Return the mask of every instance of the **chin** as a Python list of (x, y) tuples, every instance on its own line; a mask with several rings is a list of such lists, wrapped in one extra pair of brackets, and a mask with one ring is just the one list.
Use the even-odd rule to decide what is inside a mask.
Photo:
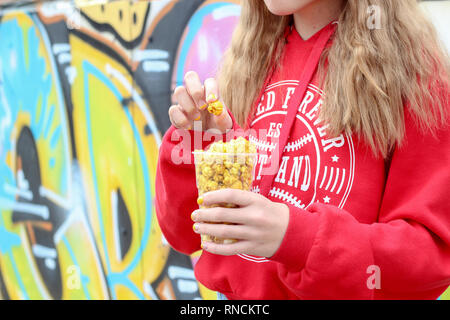
[(312, 2), (317, 1), (315, 0), (264, 0), (266, 6), (271, 13), (275, 15), (283, 16), (292, 14), (300, 10)]

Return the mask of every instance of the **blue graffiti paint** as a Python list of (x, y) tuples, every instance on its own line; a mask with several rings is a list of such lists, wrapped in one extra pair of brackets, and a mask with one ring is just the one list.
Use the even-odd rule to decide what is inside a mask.
[[(52, 105), (48, 107), (48, 99), (53, 88), (61, 95), (61, 89), (58, 83), (52, 78), (57, 76), (46, 70), (46, 62), (37, 49), (44, 40), (45, 36), (37, 25), (33, 25), (27, 29), (23, 29), (16, 18), (12, 18), (0, 24), (0, 69), (2, 82), (0, 86), (0, 118), (2, 122), (0, 137), (2, 148), (0, 156), (0, 181), (12, 185), (16, 185), (14, 174), (6, 161), (7, 152), (13, 152), (15, 141), (11, 141), (15, 124), (20, 113), (28, 113), (30, 120), (30, 129), (35, 139), (50, 139), (50, 147), (53, 151), (63, 143), (65, 151), (60, 157), (59, 163), (63, 170), (59, 173), (61, 177), (59, 187), (57, 191), (64, 195), (67, 191), (67, 179), (64, 175), (69, 174), (68, 168), (70, 160), (66, 150), (70, 149), (68, 144), (67, 131), (60, 128), (65, 126), (65, 112), (63, 103), (58, 100), (58, 106)], [(6, 193), (0, 184), (0, 198), (7, 199), (14, 201), (14, 195)], [(58, 108), (59, 125), (52, 129), (56, 114), (56, 108)], [(51, 166), (53, 169), (56, 165), (56, 158)], [(0, 209), (3, 207), (0, 201)]]
[(43, 133), (43, 138), (46, 139), (47, 139), (50, 131), (51, 125), (53, 121), (55, 110), (55, 106), (53, 105), (51, 105), (49, 109), (49, 111), (48, 115), (45, 120), (45, 124), (44, 128), (41, 132), (41, 136)]
[(53, 169), (55, 166), (56, 160), (53, 156), (51, 159), (50, 157), (49, 163), (49, 167)]
[(0, 253), (3, 254), (10, 253), (13, 247), (21, 245), (21, 241), (19, 236), (14, 233), (10, 232), (7, 230), (0, 224)]
[[(123, 272), (124, 273), (112, 273), (107, 276), (108, 278), (108, 282), (112, 285), (111, 288), (113, 288), (118, 285), (120, 285), (124, 286), (132, 292), (133, 292), (138, 299), (145, 300), (145, 296), (143, 294), (129, 278), (127, 277), (128, 275)], [(117, 299), (117, 297), (113, 289), (111, 292), (113, 299)]]
[[(59, 124), (62, 129), (61, 129), (58, 143), (62, 143), (63, 147), (62, 149), (63, 159), (61, 160), (62, 164), (62, 172), (60, 175), (59, 193), (63, 195), (67, 194), (69, 199), (72, 195), (70, 194), (71, 178), (71, 160), (69, 135), (66, 111), (66, 107), (61, 86), (60, 87), (61, 82), (57, 71), (56, 63), (51, 54), (50, 54), (52, 50), (50, 40), (43, 25), (34, 13), (30, 16), (39, 31), (46, 49), (49, 54), (49, 64), (51, 68), (54, 79), (54, 83), (59, 113)], [(56, 143), (53, 143), (54, 147), (57, 148)], [(54, 149), (51, 145), (52, 151)], [(54, 129), (58, 131), (58, 128)]]
[[(16, 142), (13, 138), (14, 127), (20, 113), (27, 114), (30, 120), (30, 129), (35, 139), (51, 137), (51, 150), (55, 149), (63, 144), (64, 149), (69, 150), (67, 132), (52, 130), (51, 125), (54, 119), (56, 105), (49, 109), (48, 102), (52, 90), (56, 90), (57, 94), (61, 97), (61, 89), (54, 73), (55, 67), (50, 55), (50, 71), (47, 70), (47, 62), (39, 49), (43, 42), (48, 53), (49, 43), (43, 30), (38, 21), (31, 16), (27, 16), (34, 21), (33, 25), (22, 28), (17, 18), (9, 18), (0, 24), (0, 162), (0, 251), (10, 262), (24, 299), (29, 299), (26, 289), (11, 249), (16, 246), (21, 246), (21, 241), (19, 236), (5, 229), (4, 222), (6, 218), (5, 213), (11, 211), (16, 201), (15, 193), (7, 192), (7, 185), (13, 187), (17, 185), (15, 174), (6, 161), (7, 154), (15, 152)], [(66, 175), (69, 159), (66, 152), (60, 161), (61, 166), (59, 192), (64, 194), (68, 187), (63, 183), (67, 182)], [(60, 122), (58, 129), (64, 122), (65, 106), (60, 99), (58, 103)], [(54, 168), (56, 164), (56, 159), (50, 162), (50, 167)], [(51, 110), (51, 114), (47, 113)]]
[(61, 135), (61, 126), (58, 126), (53, 132), (53, 133), (50, 138), (50, 147), (51, 149), (55, 149), (57, 146), (58, 141), (59, 143), (59, 139)]
[(28, 300), (29, 297), (26, 291), (25, 286), (19, 272), (17, 265), (13, 256), (12, 248), (17, 246), (17, 247), (21, 245), (21, 240), (19, 236), (6, 230), (4, 227), (4, 217), (0, 215), (0, 254), (6, 254), (10, 260), (13, 270), (21, 291), (24, 299)]

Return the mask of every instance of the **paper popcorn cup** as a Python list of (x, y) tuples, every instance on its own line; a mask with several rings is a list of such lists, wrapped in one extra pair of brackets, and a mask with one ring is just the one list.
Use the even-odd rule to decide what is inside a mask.
[[(207, 192), (223, 189), (235, 189), (251, 191), (252, 184), (255, 172), (257, 155), (255, 146), (245, 139), (241, 137), (226, 143), (221, 142), (213, 143), (207, 151), (197, 150), (193, 152), (194, 156), (196, 172), (196, 179), (198, 191), (198, 195), (200, 196)], [(222, 244), (237, 242), (233, 239), (222, 239), (206, 235), (202, 235), (202, 241), (207, 241)], [(231, 208), (236, 207), (232, 204), (223, 203), (225, 204), (214, 205)], [(203, 204), (199, 208), (207, 208)]]

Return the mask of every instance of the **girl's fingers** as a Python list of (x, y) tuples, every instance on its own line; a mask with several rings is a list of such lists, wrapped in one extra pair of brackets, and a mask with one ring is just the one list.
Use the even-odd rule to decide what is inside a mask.
[(186, 85), (177, 87), (174, 92), (174, 100), (177, 101), (189, 123), (187, 124), (185, 119), (182, 118), (179, 112), (175, 112), (170, 118), (175, 120), (177, 128), (188, 128), (192, 127), (194, 121), (202, 120), (207, 127), (204, 130), (214, 128), (219, 130), (223, 133), (232, 128), (233, 124), (232, 119), (225, 106), (220, 115), (214, 115), (204, 111), (208, 107), (208, 103), (216, 102), (219, 97), (218, 86), (217, 81), (213, 78), (206, 79), (203, 86), (198, 75), (198, 73), (191, 71), (191, 72), (186, 73), (184, 80)]
[(192, 71), (185, 73), (185, 77), (184, 79), (187, 91), (192, 98), (198, 110), (206, 104), (205, 97), (205, 90), (203, 86), (197, 73)]
[(217, 81), (213, 78), (209, 78), (205, 80), (204, 84), (204, 88), (206, 100), (207, 103), (209, 103), (217, 101), (219, 98), (218, 86)]
[(233, 123), (232, 119), (227, 110), (225, 106), (221, 114), (217, 116), (214, 116), (213, 120), (215, 123), (215, 127), (216, 127), (222, 132), (227, 132), (227, 130), (232, 129), (233, 125)]
[(256, 201), (257, 194), (252, 192), (236, 189), (220, 189), (222, 190), (213, 191), (205, 193), (202, 197), (199, 198), (200, 203), (205, 206), (211, 206), (215, 204), (230, 203), (238, 206), (243, 207), (247, 206), (251, 204)]
[(207, 235), (224, 239), (248, 240), (251, 236), (249, 227), (242, 225), (215, 224), (209, 223), (195, 223), (193, 227), (195, 232), (202, 235)]
[(178, 105), (174, 105), (169, 108), (169, 117), (171, 122), (176, 128), (181, 129), (190, 129), (191, 127), (191, 122), (183, 111), (182, 107)]
[(233, 208), (216, 207), (212, 208), (208, 208), (195, 210), (192, 214), (191, 218), (195, 222), (220, 222), (240, 224), (247, 224), (250, 218), (246, 215), (242, 214), (239, 208)]
[(175, 89), (174, 93), (174, 97), (175, 99), (182, 108), (184, 113), (185, 113), (190, 120), (197, 120), (200, 115), (200, 113), (197, 108), (194, 102), (188, 92), (186, 88), (182, 86), (180, 86)]
[(203, 250), (207, 251), (214, 254), (223, 255), (227, 256), (240, 254), (245, 253), (249, 251), (249, 247), (251, 250), (252, 243), (249, 241), (241, 240), (231, 244), (218, 244), (211, 242), (202, 242), (202, 246)]

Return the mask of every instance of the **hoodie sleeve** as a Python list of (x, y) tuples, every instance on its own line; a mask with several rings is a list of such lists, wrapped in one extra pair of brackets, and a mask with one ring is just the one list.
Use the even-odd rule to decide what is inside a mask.
[(386, 299), (394, 298), (411, 299), (437, 299), (450, 284), (450, 131), (448, 127), (441, 130), (434, 136), (420, 132), (410, 115), (405, 115), (406, 137), (405, 143), (394, 151), (377, 222), (372, 224), (359, 223), (349, 212), (331, 205), (315, 204), (303, 210), (290, 206), (290, 221), (282, 244), (271, 260), (277, 262), (278, 274), (281, 279), (299, 298), (306, 299)]
[(233, 128), (229, 134), (219, 135), (215, 136), (204, 132), (189, 130), (179, 130), (172, 126), (166, 133), (160, 146), (155, 185), (156, 189), (156, 196), (155, 203), (156, 215), (163, 234), (170, 245), (176, 250), (189, 255), (196, 251), (200, 250), (200, 236), (193, 231), (193, 222), (191, 219), (191, 213), (198, 208), (197, 202), (198, 192), (196, 184), (195, 167), (192, 151), (196, 149), (205, 149), (208, 145), (217, 140), (227, 140), (232, 138), (230, 134), (235, 135), (240, 132), (240, 128), (230, 111), (229, 113), (233, 121)]

